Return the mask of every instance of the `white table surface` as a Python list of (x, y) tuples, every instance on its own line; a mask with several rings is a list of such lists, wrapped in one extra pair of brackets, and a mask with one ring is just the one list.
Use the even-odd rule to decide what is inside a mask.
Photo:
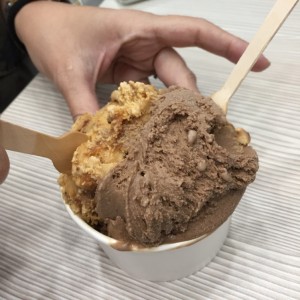
[[(208, 266), (190, 277), (172, 282), (156, 283), (133, 280), (112, 264), (96, 243), (76, 226), (65, 211), (56, 181), (58, 174), (47, 159), (10, 152), (11, 171), (7, 180), (0, 188), (0, 299), (300, 299), (300, 95), (300, 3), (268, 47), (265, 53), (272, 63), (271, 67), (263, 73), (251, 73), (234, 96), (229, 108), (229, 120), (249, 131), (252, 136), (252, 144), (259, 154), (260, 166), (256, 181), (248, 189), (233, 216), (230, 232), (220, 252)], [(276, 0), (150, 0), (135, 4), (129, 7), (164, 14), (183, 14), (204, 17), (225, 29), (248, 40), (252, 37)], [(2, 115), (3, 119), (50, 134), (59, 135), (68, 130), (72, 121), (63, 98), (49, 81), (39, 74)], [(199, 86), (204, 94), (208, 95), (221, 87), (232, 68), (232, 64), (223, 59), (195, 48), (179, 50), (197, 76)], [(99, 86), (99, 98), (106, 100), (109, 94), (107, 87)], [(117, 1), (103, 1), (103, 6), (121, 8)]]

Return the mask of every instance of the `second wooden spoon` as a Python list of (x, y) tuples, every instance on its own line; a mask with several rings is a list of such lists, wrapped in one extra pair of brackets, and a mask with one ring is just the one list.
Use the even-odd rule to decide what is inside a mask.
[(59, 137), (54, 137), (32, 130), (0, 120), (0, 145), (4, 147), (5, 149), (44, 157), (51, 159), (55, 168), (60, 172), (67, 174), (71, 172), (72, 164), (71, 162), (74, 152), (79, 145), (86, 141), (88, 137), (84, 134), (77, 132), (69, 132)]
[(211, 97), (222, 109), (227, 114), (228, 102), (240, 85), (257, 60), (274, 36), (299, 0), (278, 0), (266, 18), (264, 22), (243, 54), (225, 83), (222, 88), (211, 96)]

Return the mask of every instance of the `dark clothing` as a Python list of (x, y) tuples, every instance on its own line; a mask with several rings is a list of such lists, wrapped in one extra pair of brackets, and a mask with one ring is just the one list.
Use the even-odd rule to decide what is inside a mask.
[(8, 38), (6, 30), (6, 26), (1, 15), (0, 17), (0, 114), (11, 102), (23, 89), (31, 80), (37, 72), (35, 68), (26, 54), (21, 52), (15, 47), (14, 48)]

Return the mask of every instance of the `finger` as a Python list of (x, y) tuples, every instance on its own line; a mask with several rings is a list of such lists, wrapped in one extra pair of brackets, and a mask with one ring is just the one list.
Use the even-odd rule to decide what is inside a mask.
[(143, 83), (146, 84), (150, 84), (150, 81), (148, 77), (144, 78), (140, 78), (138, 81)]
[[(239, 59), (247, 47), (248, 43), (241, 39), (223, 30), (219, 27), (203, 19), (190, 17), (176, 16), (159, 16), (154, 29), (156, 37), (165, 44), (170, 47), (179, 47), (196, 46), (215, 54), (226, 58), (232, 62), (236, 63)], [(255, 71), (261, 71), (267, 68), (270, 64), (269, 60), (262, 55), (261, 55), (252, 70)]]
[(93, 114), (99, 109), (99, 105), (96, 94), (95, 90), (95, 86), (92, 80), (89, 81), (85, 78), (75, 73), (70, 73), (66, 72), (66, 74), (61, 75), (57, 77), (55, 81), (61, 92), (66, 100), (69, 107), (70, 112), (74, 119), (78, 116), (85, 113), (89, 113)]
[(113, 73), (113, 77), (112, 81), (116, 84), (118, 84), (123, 81), (130, 81), (128, 80), (143, 82), (147, 84), (149, 83), (149, 81), (148, 77), (155, 74), (154, 68), (152, 71), (146, 71), (142, 70), (124, 62), (119, 62), (114, 65)]
[[(232, 42), (228, 48), (227, 51), (228, 52), (227, 57), (229, 60), (235, 63), (238, 62), (239, 58), (240, 58), (246, 49), (248, 45), (248, 43), (244, 42), (243, 40), (241, 44), (239, 41), (232, 41)], [(264, 70), (270, 66), (270, 61), (262, 55), (261, 54), (257, 61), (254, 65), (251, 70), (255, 72), (260, 72)]]
[(181, 57), (174, 49), (170, 48), (165, 48), (159, 52), (155, 58), (154, 63), (155, 70), (158, 77), (166, 86), (176, 85), (190, 89), (198, 92), (196, 77), (192, 71), (188, 68), (185, 62)]
[(8, 174), (9, 168), (9, 159), (5, 150), (1, 147), (0, 148), (0, 184), (4, 181)]
[(97, 97), (94, 91), (92, 91), (83, 86), (80, 88), (67, 90), (62, 92), (65, 98), (72, 116), (74, 120), (75, 119), (79, 116), (85, 113), (89, 113), (94, 114), (99, 108)]

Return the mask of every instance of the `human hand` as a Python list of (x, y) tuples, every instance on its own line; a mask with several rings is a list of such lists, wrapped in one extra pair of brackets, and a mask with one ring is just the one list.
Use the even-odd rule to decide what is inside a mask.
[(1, 146), (0, 149), (0, 185), (6, 179), (9, 169), (9, 160), (6, 152)]
[[(247, 46), (246, 42), (224, 31), (206, 20), (198, 18), (178, 16), (161, 16), (133, 10), (117, 10), (100, 8), (72, 6), (67, 4), (45, 1), (39, 1), (30, 3), (23, 7), (16, 17), (15, 22), (16, 30), (20, 40), (24, 43), (33, 62), (39, 70), (53, 80), (66, 99), (73, 117), (86, 112), (94, 112), (98, 109), (98, 105), (95, 91), (96, 82), (119, 84), (122, 80), (147, 81), (149, 76), (155, 74), (166, 86), (175, 85), (197, 90), (196, 78), (183, 59), (172, 47), (182, 47), (196, 46), (215, 54), (226, 58), (232, 62), (236, 63)], [(269, 66), (269, 61), (262, 56), (254, 66), (253, 71), (261, 71)]]

